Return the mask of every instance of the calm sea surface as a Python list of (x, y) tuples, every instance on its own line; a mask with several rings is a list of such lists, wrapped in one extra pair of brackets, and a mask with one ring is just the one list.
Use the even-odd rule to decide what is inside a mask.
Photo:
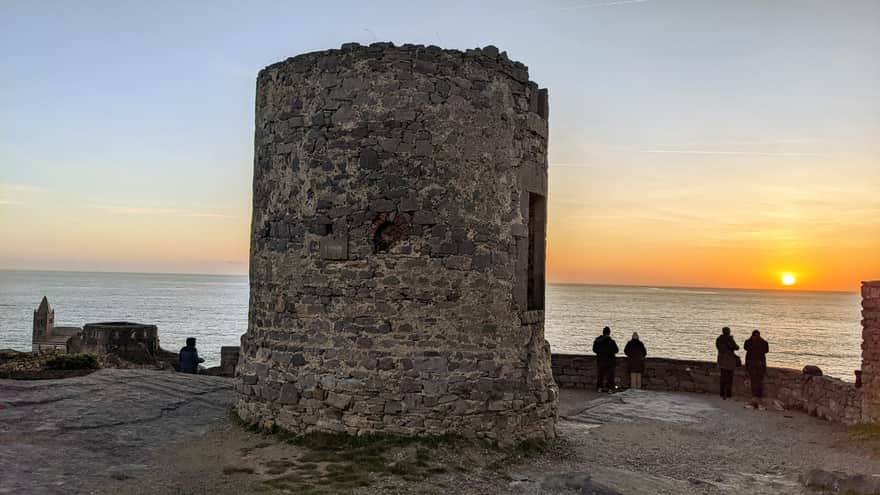
[[(799, 368), (806, 364), (817, 364), (828, 374), (851, 380), (860, 363), (860, 296), (854, 293), (836, 293), (603, 286), (551, 285), (547, 288), (546, 336), (555, 352), (589, 353), (593, 338), (608, 324), (621, 348), (633, 331), (638, 331), (651, 356), (689, 359), (714, 360), (714, 340), (723, 325), (730, 326), (739, 344), (757, 327), (770, 342), (769, 364)], [(30, 350), (32, 312), (45, 294), (56, 311), (56, 324), (81, 326), (91, 321), (126, 320), (158, 325), (162, 347), (177, 351), (189, 335), (197, 337), (199, 350), (209, 364), (218, 364), (221, 345), (236, 345), (247, 327), (248, 277), (232, 276), (12, 271), (0, 271), (0, 348)]]

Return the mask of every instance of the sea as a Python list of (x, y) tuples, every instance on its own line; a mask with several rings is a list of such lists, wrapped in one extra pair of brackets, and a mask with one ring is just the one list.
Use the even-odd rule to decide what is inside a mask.
[[(860, 297), (858, 293), (590, 285), (548, 285), (546, 291), (545, 335), (554, 353), (590, 353), (593, 339), (608, 325), (621, 348), (635, 331), (646, 345), (649, 356), (683, 359), (715, 360), (714, 340), (723, 326), (729, 326), (740, 345), (757, 328), (769, 343), (768, 365), (800, 369), (807, 364), (817, 365), (827, 374), (851, 381), (860, 365), (861, 324)], [(238, 345), (247, 325), (249, 292), (247, 276), (19, 271), (0, 271), (0, 349), (30, 350), (33, 312), (45, 294), (55, 311), (56, 325), (80, 326), (92, 322), (124, 320), (158, 325), (161, 347), (176, 352), (189, 336), (197, 337), (199, 351), (209, 365), (219, 364), (221, 346)]]

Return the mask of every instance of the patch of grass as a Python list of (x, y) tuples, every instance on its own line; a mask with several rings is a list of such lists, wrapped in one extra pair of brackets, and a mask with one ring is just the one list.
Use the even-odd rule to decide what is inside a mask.
[[(277, 427), (259, 427), (242, 420), (233, 407), (228, 414), (231, 422), (251, 432), (270, 436), (275, 440), (304, 448), (305, 452), (295, 460), (270, 461), (265, 472), (274, 477), (263, 482), (263, 486), (286, 493), (313, 495), (346, 492), (358, 487), (364, 487), (381, 478), (392, 476), (412, 481), (420, 481), (432, 476), (451, 472), (468, 472), (472, 467), (465, 462), (458, 461), (447, 464), (433, 460), (432, 454), (436, 449), (455, 450), (465, 447), (481, 447), (491, 451), (490, 456), (496, 458), (487, 466), (491, 470), (501, 470), (517, 458), (538, 456), (546, 452), (548, 444), (542, 441), (527, 441), (515, 446), (502, 448), (485, 440), (473, 440), (454, 435), (434, 437), (409, 437), (391, 434), (372, 434), (357, 436), (344, 433), (315, 432), (296, 436)], [(241, 450), (246, 454), (263, 444)]]
[(255, 474), (255, 469), (248, 467), (230, 466), (226, 466), (222, 468), (223, 475), (247, 474)]
[(243, 447), (239, 450), (244, 455), (249, 455), (252, 451), (268, 447), (272, 445), (272, 443), (266, 442), (261, 442), (253, 446), (247, 447)]
[(848, 428), (848, 434), (850, 439), (858, 441), (880, 441), (880, 424), (876, 423), (862, 423), (853, 425)]
[(292, 462), (283, 460), (277, 460), (275, 461), (270, 461), (264, 464), (268, 468), (265, 473), (272, 475), (276, 475), (285, 473), (297, 464)]
[(75, 370), (98, 369), (99, 365), (97, 359), (94, 355), (82, 353), (80, 354), (62, 354), (51, 357), (45, 361), (45, 368), (51, 370)]
[(527, 440), (514, 447), (514, 449), (526, 457), (530, 458), (538, 456), (546, 452), (548, 445), (546, 441), (540, 440)]
[[(299, 436), (283, 435), (279, 437), (288, 443), (304, 448), (306, 452), (295, 462), (284, 463), (277, 461), (269, 466), (268, 474), (281, 474), (282, 466), (290, 470), (282, 475), (266, 481), (266, 485), (281, 491), (314, 495), (346, 492), (355, 488), (368, 486), (379, 477), (394, 476), (411, 481), (419, 481), (431, 476), (447, 472), (447, 468), (431, 461), (431, 451), (436, 448), (457, 444), (463, 440), (457, 437), (423, 438), (384, 434), (357, 436), (339, 433), (315, 433)], [(403, 459), (391, 461), (393, 452), (395, 459), (403, 455)], [(278, 438), (279, 432), (267, 431)]]

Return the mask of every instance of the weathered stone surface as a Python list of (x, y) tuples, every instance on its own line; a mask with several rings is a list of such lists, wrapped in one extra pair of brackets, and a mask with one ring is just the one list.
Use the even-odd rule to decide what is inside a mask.
[(820, 469), (813, 469), (804, 475), (802, 480), (807, 487), (820, 490), (849, 495), (875, 495), (880, 493), (880, 479), (875, 476), (868, 476), (861, 474), (851, 474), (839, 471), (828, 471)]
[[(545, 438), (554, 436), (557, 392), (550, 373), (549, 350), (543, 335), (543, 277), (547, 182), (547, 141), (546, 94), (528, 79), (528, 70), (493, 47), (464, 52), (411, 45), (374, 44), (367, 47), (349, 44), (340, 49), (301, 55), (267, 67), (258, 76), (257, 91), (249, 330), (242, 340), (237, 409), (245, 421), (276, 426), (298, 433), (316, 430), (359, 432), (384, 431), (420, 435), (458, 433), (511, 442), (527, 438)], [(275, 389), (277, 383), (296, 387), (299, 401), (283, 403), (287, 388)], [(483, 382), (495, 383), (483, 391), (474, 391)]]
[(619, 491), (592, 480), (590, 475), (582, 473), (563, 473), (550, 475), (538, 480), (524, 479), (516, 479), (509, 484), (511, 493), (529, 495), (571, 495), (578, 494), (601, 495), (622, 495)]
[(161, 444), (203, 434), (210, 425), (222, 420), (232, 399), (232, 380), (227, 378), (141, 370), (104, 369), (86, 376), (61, 380), (29, 381), (0, 380), (0, 493), (29, 493), (52, 494), (93, 493), (95, 488), (105, 484), (117, 474), (144, 469), (153, 449)]

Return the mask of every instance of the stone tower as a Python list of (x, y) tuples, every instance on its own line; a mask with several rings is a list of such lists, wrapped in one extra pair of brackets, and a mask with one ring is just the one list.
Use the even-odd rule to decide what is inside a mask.
[(547, 181), (548, 93), (529, 80), (528, 69), (494, 47), (463, 51), (411, 45), (374, 44), (299, 55), (263, 69), (257, 78), (249, 327), (242, 339), (237, 409), (245, 421), (301, 433), (312, 431), (389, 432), (411, 435), (459, 434), (508, 442), (555, 436), (557, 390), (551, 375), (549, 346), (544, 339), (544, 271)]
[(39, 343), (47, 339), (52, 333), (54, 327), (55, 313), (49, 304), (46, 296), (44, 296), (41, 301), (38, 307), (34, 312), (33, 317), (32, 348), (33, 352), (39, 352)]

